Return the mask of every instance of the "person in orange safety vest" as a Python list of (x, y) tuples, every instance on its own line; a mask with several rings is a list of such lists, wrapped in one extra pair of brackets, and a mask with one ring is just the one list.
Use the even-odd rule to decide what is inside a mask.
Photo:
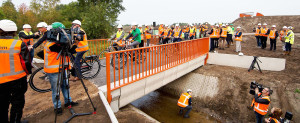
[(189, 118), (189, 114), (192, 109), (192, 101), (191, 97), (192, 91), (191, 89), (188, 89), (186, 93), (182, 93), (179, 99), (177, 104), (180, 108), (179, 114), (182, 115), (184, 110), (187, 110), (185, 114), (184, 113), (184, 118)]
[[(0, 65), (1, 63), (0, 72), (0, 99), (1, 97), (0, 106), (0, 122), (5, 123), (20, 123), (21, 121), (24, 106), (25, 102), (25, 94), (27, 90), (27, 74), (31, 74), (31, 63), (30, 56), (27, 45), (21, 40), (15, 40), (13, 36), (16, 36), (17, 26), (13, 21), (9, 20), (0, 20), (0, 58), (1, 56)], [(8, 119), (8, 110), (10, 113), (10, 122)], [(9, 110), (10, 107), (10, 112)]]
[(262, 123), (265, 115), (267, 114), (268, 110), (268, 108), (271, 102), (270, 99), (270, 88), (264, 88), (261, 93), (260, 93), (258, 88), (255, 88), (255, 92), (254, 99), (252, 101), (251, 107), (254, 107), (254, 111), (256, 116), (257, 123)]
[(70, 80), (72, 81), (76, 81), (80, 79), (81, 78), (78, 78), (82, 76), (81, 69), (80, 61), (85, 53), (89, 50), (88, 42), (87, 40), (87, 36), (85, 32), (81, 27), (81, 22), (78, 20), (74, 20), (72, 23), (72, 29), (76, 29), (80, 28), (80, 31), (84, 32), (84, 34), (81, 41), (78, 42), (76, 50), (77, 54), (75, 58), (74, 63), (77, 67), (76, 67), (78, 70), (80, 75), (74, 74), (75, 76), (76, 77)]
[(270, 117), (269, 118), (265, 118), (265, 122), (268, 123), (280, 123), (281, 117), (280, 117), (282, 114), (282, 110), (280, 108), (274, 107), (271, 109), (271, 111), (269, 115)]
[(276, 25), (272, 25), (272, 28), (268, 30), (267, 34), (269, 35), (270, 41), (270, 51), (272, 51), (272, 49), (275, 53), (276, 49), (276, 46), (277, 38), (279, 35), (278, 31), (276, 29)]

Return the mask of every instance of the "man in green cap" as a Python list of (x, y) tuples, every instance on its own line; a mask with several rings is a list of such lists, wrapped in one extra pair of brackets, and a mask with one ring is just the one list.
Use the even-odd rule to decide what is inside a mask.
[(128, 40), (131, 36), (133, 41), (129, 46), (129, 47), (133, 48), (137, 48), (135, 47), (141, 43), (141, 33), (139, 29), (137, 27), (137, 23), (133, 22), (131, 26), (132, 26), (132, 32), (123, 40)]
[[(54, 106), (54, 110), (57, 115), (61, 115), (62, 113), (61, 102), (59, 96), (58, 98), (56, 97), (58, 92), (57, 91), (57, 85), (59, 73), (60, 59), (61, 58), (57, 59), (57, 58), (59, 54), (63, 47), (62, 47), (58, 44), (55, 42), (50, 41), (46, 41), (45, 43), (44, 50), (44, 71), (49, 78), (51, 86), (52, 94), (52, 99)], [(65, 104), (63, 105), (66, 107), (71, 106), (69, 105), (74, 106), (78, 105), (78, 103), (72, 101), (69, 93), (70, 91), (68, 87), (68, 79), (66, 79), (62, 82), (61, 87), (60, 86), (63, 95)], [(64, 29), (65, 27), (62, 23), (58, 22), (54, 22), (52, 25), (53, 30), (54, 29), (58, 29), (59, 28)], [(71, 49), (72, 51), (76, 49), (77, 47), (78, 46), (74, 45), (73, 46)], [(66, 59), (64, 64), (68, 64), (65, 62), (69, 62), (71, 60), (67, 59)], [(65, 73), (66, 77), (64, 78), (67, 78), (67, 73)]]

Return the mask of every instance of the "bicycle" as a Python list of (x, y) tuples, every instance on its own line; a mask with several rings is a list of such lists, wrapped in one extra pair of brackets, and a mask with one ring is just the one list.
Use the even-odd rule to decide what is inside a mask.
[[(141, 53), (140, 54), (141, 50), (137, 51), (133, 51), (131, 52), (133, 53), (129, 53), (132, 51), (128, 51), (122, 53), (114, 54), (116, 56), (112, 56), (111, 59), (111, 66), (117, 70), (122, 69), (123, 69), (123, 68), (127, 63), (127, 59), (131, 60), (129, 59), (131, 59), (131, 57), (134, 62), (137, 58), (138, 59), (137, 64), (142, 63), (146, 58), (145, 54)], [(121, 46), (121, 49), (119, 50), (125, 50), (130, 49), (132, 48), (129, 48), (127, 43), (125, 40), (125, 44), (122, 44), (126, 46)], [(139, 52), (136, 59), (135, 56), (136, 56), (135, 52)], [(123, 63), (124, 60), (124, 65)], [(128, 58), (126, 57), (128, 56)]]
[[(40, 67), (38, 68), (34, 63), (33, 66), (36, 70), (32, 73), (29, 79), (29, 84), (31, 88), (35, 91), (43, 93), (51, 91), (51, 87), (50, 82), (48, 77), (44, 71), (44, 67)], [(80, 61), (81, 67), (82, 77), (85, 79), (90, 79), (94, 78), (99, 74), (100, 70), (100, 62), (98, 56), (94, 55), (90, 55), (92, 56), (86, 56), (86, 57), (81, 59), (81, 63)]]
[[(116, 41), (110, 41), (110, 43), (108, 47), (99, 53), (98, 57), (101, 58), (105, 58), (105, 56), (106, 58), (105, 53), (111, 52), (116, 50), (112, 49), (116, 47), (112, 46), (114, 44), (112, 43)], [(100, 65), (103, 67), (106, 67), (106, 59), (101, 59), (100, 61)], [(116, 46), (117, 48), (119, 47), (117, 46)]]

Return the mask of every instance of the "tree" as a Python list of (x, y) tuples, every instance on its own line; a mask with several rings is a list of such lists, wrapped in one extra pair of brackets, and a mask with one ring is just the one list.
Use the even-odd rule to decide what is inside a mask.
[(29, 9), (29, 7), (24, 3), (20, 5), (18, 9), (18, 14), (16, 22), (17, 25), (19, 30), (21, 30), (23, 25), (26, 24), (30, 24), (33, 28), (32, 27), (33, 31), (36, 31), (36, 28), (34, 28), (37, 24), (39, 22), (37, 17), (36, 17), (34, 12), (33, 14), (33, 11)]
[(14, 21), (16, 20), (17, 16), (17, 12), (14, 5), (11, 1), (12, 0), (6, 0), (8, 1), (4, 1), (2, 4), (1, 9), (3, 13), (4, 17), (3, 15), (3, 19), (8, 19)]
[(84, 10), (84, 13), (82, 15), (82, 24), (89, 38), (107, 38), (114, 31), (114, 27), (116, 24), (117, 18), (121, 11), (124, 11), (125, 9), (122, 5), (122, 0), (78, 0), (79, 4), (81, 10)]

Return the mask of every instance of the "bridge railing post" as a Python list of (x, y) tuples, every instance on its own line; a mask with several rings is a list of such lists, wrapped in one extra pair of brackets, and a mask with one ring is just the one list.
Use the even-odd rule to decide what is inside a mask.
[(112, 99), (111, 92), (110, 77), (110, 54), (112, 53), (108, 53), (104, 54), (106, 55), (106, 69), (107, 83), (107, 99), (109, 103), (110, 103)]

